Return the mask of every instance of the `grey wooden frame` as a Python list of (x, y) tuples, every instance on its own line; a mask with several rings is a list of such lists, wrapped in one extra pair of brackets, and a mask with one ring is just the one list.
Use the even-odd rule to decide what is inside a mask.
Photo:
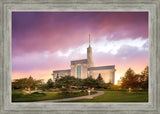
[[(48, 113), (46, 114), (55, 113), (107, 113), (116, 114), (114, 113), (123, 114), (141, 114), (139, 113), (152, 114), (150, 113), (156, 114), (160, 113), (160, 75), (159, 77), (160, 71), (160, 32), (159, 34), (160, 28), (160, 0), (98, 0), (67, 0), (69, 1), (61, 0), (0, 0), (0, 113), (7, 113), (20, 114), (18, 113), (26, 114), (30, 113), (31, 114), (35, 114)], [(107, 102), (99, 103), (12, 103), (11, 100), (11, 12), (14, 11), (148, 11), (149, 13), (149, 102), (147, 103), (106, 103)]]

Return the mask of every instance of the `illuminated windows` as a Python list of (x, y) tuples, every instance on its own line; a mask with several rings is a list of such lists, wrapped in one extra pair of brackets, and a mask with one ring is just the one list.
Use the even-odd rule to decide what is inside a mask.
[(77, 78), (81, 78), (81, 65), (78, 65), (77, 68)]

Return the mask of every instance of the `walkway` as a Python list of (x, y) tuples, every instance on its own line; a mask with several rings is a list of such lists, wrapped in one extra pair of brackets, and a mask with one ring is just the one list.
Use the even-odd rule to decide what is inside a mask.
[(69, 98), (59, 99), (55, 100), (51, 100), (39, 101), (40, 102), (55, 102), (68, 101), (76, 100), (83, 99), (93, 99), (91, 98), (101, 95), (105, 94), (104, 93), (104, 91), (97, 91), (97, 93), (89, 96), (90, 95), (77, 97)]

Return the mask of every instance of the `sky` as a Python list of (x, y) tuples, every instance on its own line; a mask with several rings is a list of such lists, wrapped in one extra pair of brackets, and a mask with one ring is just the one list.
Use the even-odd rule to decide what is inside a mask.
[(52, 78), (52, 71), (60, 69), (70, 69), (70, 60), (87, 59), (87, 51), (89, 36), (91, 33), (91, 45), (93, 53), (93, 59), (95, 66), (115, 65), (116, 70), (115, 75), (115, 84), (119, 78), (123, 76), (128, 68), (132, 68), (136, 73), (140, 73), (148, 64), (148, 12), (12, 12), (12, 80), (20, 78), (25, 78), (31, 76), (37, 79), (44, 79), (45, 82), (50, 78)]

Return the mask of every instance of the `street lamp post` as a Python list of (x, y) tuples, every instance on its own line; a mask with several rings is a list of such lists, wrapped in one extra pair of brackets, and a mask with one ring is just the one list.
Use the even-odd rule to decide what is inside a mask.
[(90, 88), (88, 91), (89, 97), (90, 95)]

